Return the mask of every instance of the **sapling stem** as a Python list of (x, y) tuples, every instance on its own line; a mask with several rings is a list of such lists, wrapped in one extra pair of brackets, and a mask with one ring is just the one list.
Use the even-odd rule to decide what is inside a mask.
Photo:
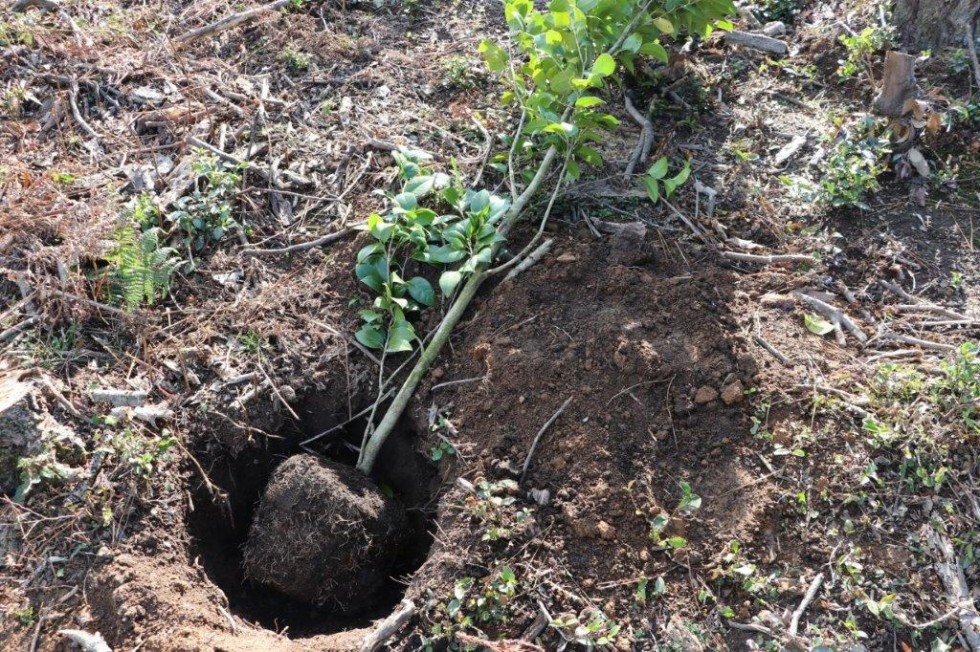
[[(486, 276), (486, 265), (481, 265), (467, 281), (434, 333), (430, 342), (423, 350), (418, 360), (385, 413), (383, 418), (361, 449), (357, 467), (363, 473), (370, 474), (380, 450), (405, 410), (418, 385), (439, 354), (462, 317)], [(506, 233), (520, 217), (531, 199), (540, 189), (552, 167), (558, 152), (553, 145), (546, 153), (530, 183), (508, 210), (499, 227), (500, 233)]]

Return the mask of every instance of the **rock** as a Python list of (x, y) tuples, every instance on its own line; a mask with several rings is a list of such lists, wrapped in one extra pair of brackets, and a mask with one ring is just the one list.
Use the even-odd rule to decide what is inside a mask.
[(717, 399), (719, 395), (717, 390), (710, 386), (706, 385), (699, 388), (695, 394), (694, 403), (698, 405), (703, 405), (711, 402)]
[(736, 380), (724, 387), (721, 394), (722, 401), (727, 405), (732, 405), (741, 402), (744, 397), (744, 389), (741, 381)]
[(604, 521), (600, 520), (596, 526), (599, 537), (605, 540), (612, 540), (616, 538), (617, 531), (615, 527), (609, 524)]
[(531, 498), (540, 506), (545, 506), (549, 504), (551, 496), (548, 489), (531, 489), (530, 494)]
[(778, 37), (787, 33), (787, 27), (782, 21), (771, 21), (762, 28), (761, 32), (767, 36), (774, 37)]
[[(674, 406), (674, 413), (681, 416), (689, 414), (694, 409), (694, 405), (688, 396), (684, 395), (681, 395), (676, 398)], [(668, 431), (663, 431), (665, 438)]]
[(406, 518), (402, 507), (384, 495), (372, 481), (352, 468), (304, 454), (290, 457), (275, 470), (259, 503), (244, 550), (244, 567), (248, 579), (273, 589), (295, 600), (324, 607), (343, 614), (356, 614), (372, 606), (378, 593), (386, 588), (406, 538)]
[(556, 262), (564, 264), (573, 263), (578, 260), (577, 256), (571, 253), (565, 253), (560, 255), (556, 258)]
[(634, 267), (646, 264), (655, 263), (655, 249), (646, 239), (647, 228), (643, 223), (633, 222), (617, 226), (623, 226), (613, 233), (609, 245), (609, 263), (613, 265), (622, 265), (628, 267)]

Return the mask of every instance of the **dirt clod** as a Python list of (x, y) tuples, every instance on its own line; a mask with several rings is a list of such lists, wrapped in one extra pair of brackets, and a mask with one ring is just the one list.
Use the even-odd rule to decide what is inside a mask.
[(744, 389), (741, 381), (735, 379), (735, 381), (725, 386), (722, 391), (721, 394), (722, 401), (727, 405), (732, 405), (741, 402), (743, 398)]
[(294, 599), (333, 609), (340, 613), (351, 614), (368, 608), (389, 576), (405, 536), (405, 516), (401, 507), (383, 494), (371, 481), (353, 469), (308, 455), (297, 455), (283, 462), (274, 473), (258, 507), (245, 549), (245, 570), (249, 579), (274, 589)]
[(706, 385), (699, 388), (696, 393), (694, 400), (695, 404), (702, 405), (709, 403), (717, 399), (719, 395), (717, 390), (715, 388)]

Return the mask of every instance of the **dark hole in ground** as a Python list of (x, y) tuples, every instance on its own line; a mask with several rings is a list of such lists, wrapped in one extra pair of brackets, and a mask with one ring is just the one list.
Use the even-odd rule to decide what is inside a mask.
[[(397, 580), (417, 570), (425, 560), (432, 542), (431, 528), (434, 516), (434, 499), (438, 483), (435, 467), (414, 449), (415, 431), (404, 423), (388, 438), (376, 465), (374, 479), (382, 489), (405, 507), (409, 531), (405, 544), (399, 553), (396, 572), (366, 611), (353, 615), (342, 615), (293, 600), (269, 588), (253, 585), (244, 577), (242, 548), (246, 541), (256, 507), (275, 468), (286, 459), (302, 451), (299, 442), (326, 429), (324, 425), (338, 422), (334, 415), (317, 414), (315, 400), (302, 403), (298, 412), (310, 415), (300, 423), (290, 421), (278, 434), (281, 438), (270, 438), (264, 446), (257, 444), (233, 457), (229, 454), (201, 453), (203, 459), (211, 458), (210, 479), (228, 493), (229, 507), (213, 502), (204, 487), (197, 487), (193, 494), (195, 510), (188, 517), (194, 552), (209, 578), (228, 596), (230, 610), (239, 617), (274, 631), (288, 629), (287, 634), (293, 638), (338, 632), (365, 626), (391, 612), (404, 595), (405, 586)], [(366, 420), (360, 419), (310, 447), (330, 460), (353, 466), (356, 462), (356, 452), (350, 447), (359, 446)]]

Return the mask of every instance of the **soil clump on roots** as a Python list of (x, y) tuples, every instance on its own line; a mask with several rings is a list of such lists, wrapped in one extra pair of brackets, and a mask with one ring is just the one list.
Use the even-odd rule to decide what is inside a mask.
[(398, 554), (406, 540), (406, 521), (403, 508), (381, 492), (370, 480), (352, 468), (304, 454), (291, 457), (276, 469), (259, 504), (244, 552), (245, 575), (252, 581), (272, 588), (298, 601), (306, 602), (344, 614), (354, 614), (370, 608), (397, 563)]

